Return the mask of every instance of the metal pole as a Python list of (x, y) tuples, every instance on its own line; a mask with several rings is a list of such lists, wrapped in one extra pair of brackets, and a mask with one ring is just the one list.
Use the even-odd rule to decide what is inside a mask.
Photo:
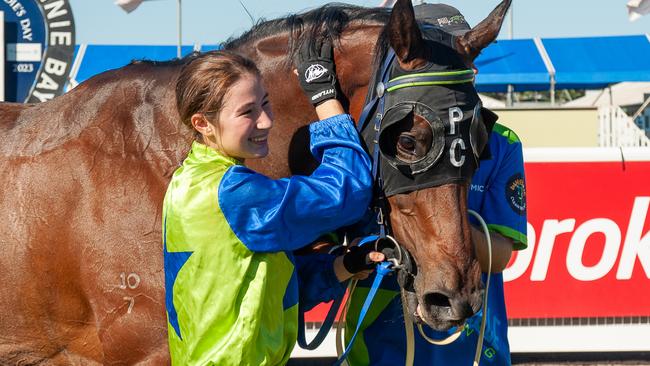
[(179, 58), (181, 57), (182, 35), (182, 11), (181, 0), (177, 0), (177, 29), (178, 33), (177, 50), (177, 57)]
[(513, 8), (514, 4), (511, 4), (511, 6), (509, 10), (509, 39), (513, 39), (514, 35), (514, 10)]
[(553, 75), (551, 76), (550, 85), (550, 100), (551, 106), (553, 106), (554, 108), (556, 101), (556, 85), (555, 76)]
[(506, 105), (508, 107), (513, 107), (514, 105), (514, 87), (512, 84), (508, 84), (507, 86)]
[[(507, 87), (506, 106), (509, 107), (513, 107), (514, 103), (514, 89), (513, 85), (509, 84)], [(513, 4), (511, 4), (511, 6), (508, 13), (509, 13), (509, 39), (512, 40), (513, 38)]]
[(609, 110), (610, 132), (610, 138), (612, 142), (609, 146), (616, 147), (620, 147), (619, 136), (619, 125), (615, 119), (615, 113), (614, 108), (612, 88), (610, 83), (608, 86), (609, 98)]

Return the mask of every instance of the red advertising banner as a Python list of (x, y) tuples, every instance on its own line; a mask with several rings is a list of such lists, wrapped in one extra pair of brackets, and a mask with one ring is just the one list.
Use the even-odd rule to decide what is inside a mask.
[(650, 162), (620, 162), (530, 162), (526, 164), (529, 249), (515, 254), (504, 274), (508, 318), (621, 317), (650, 315), (650, 173)]

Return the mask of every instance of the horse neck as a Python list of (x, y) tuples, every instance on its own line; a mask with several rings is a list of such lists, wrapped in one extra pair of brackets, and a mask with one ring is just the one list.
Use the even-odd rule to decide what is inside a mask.
[(373, 63), (376, 51), (375, 48), (380, 33), (385, 25), (353, 25), (346, 30), (341, 38), (341, 50), (335, 58), (336, 62), (336, 70), (340, 85), (340, 88), (345, 97), (346, 106), (348, 111), (357, 122), (364, 106), (373, 72)]
[(11, 127), (5, 134), (13, 137), (9, 143), (0, 147), (9, 156), (36, 156), (52, 150), (63, 148), (70, 143), (97, 147), (97, 151), (113, 156), (132, 156), (149, 160), (163, 162), (170, 167), (177, 166), (188, 146), (192, 135), (178, 122), (175, 104), (174, 81), (180, 66), (156, 66), (144, 64), (134, 64), (94, 76), (67, 93), (50, 101), (26, 106), (17, 113), (3, 115), (3, 121), (8, 117), (12, 120), (4, 124)]

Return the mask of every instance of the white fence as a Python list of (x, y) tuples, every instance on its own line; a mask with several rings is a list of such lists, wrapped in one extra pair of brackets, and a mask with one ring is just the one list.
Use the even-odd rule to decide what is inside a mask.
[(600, 124), (599, 131), (599, 147), (646, 147), (650, 146), (650, 139), (646, 136), (644, 131), (638, 128), (631, 117), (629, 117), (619, 106), (612, 106), (608, 107), (603, 107), (599, 108), (599, 120)]

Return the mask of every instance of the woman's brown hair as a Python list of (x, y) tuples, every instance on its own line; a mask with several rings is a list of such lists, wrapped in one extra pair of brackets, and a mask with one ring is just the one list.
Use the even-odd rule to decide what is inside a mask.
[[(225, 97), (230, 87), (245, 75), (252, 75), (259, 76), (260, 72), (252, 60), (230, 51), (219, 50), (202, 53), (198, 53), (187, 56), (188, 61), (182, 67), (176, 83), (176, 99), (177, 109), (182, 123), (193, 129), (190, 118), (197, 113), (201, 113), (212, 119), (217, 118), (223, 105)], [(199, 133), (195, 131), (197, 137), (201, 137)]]

